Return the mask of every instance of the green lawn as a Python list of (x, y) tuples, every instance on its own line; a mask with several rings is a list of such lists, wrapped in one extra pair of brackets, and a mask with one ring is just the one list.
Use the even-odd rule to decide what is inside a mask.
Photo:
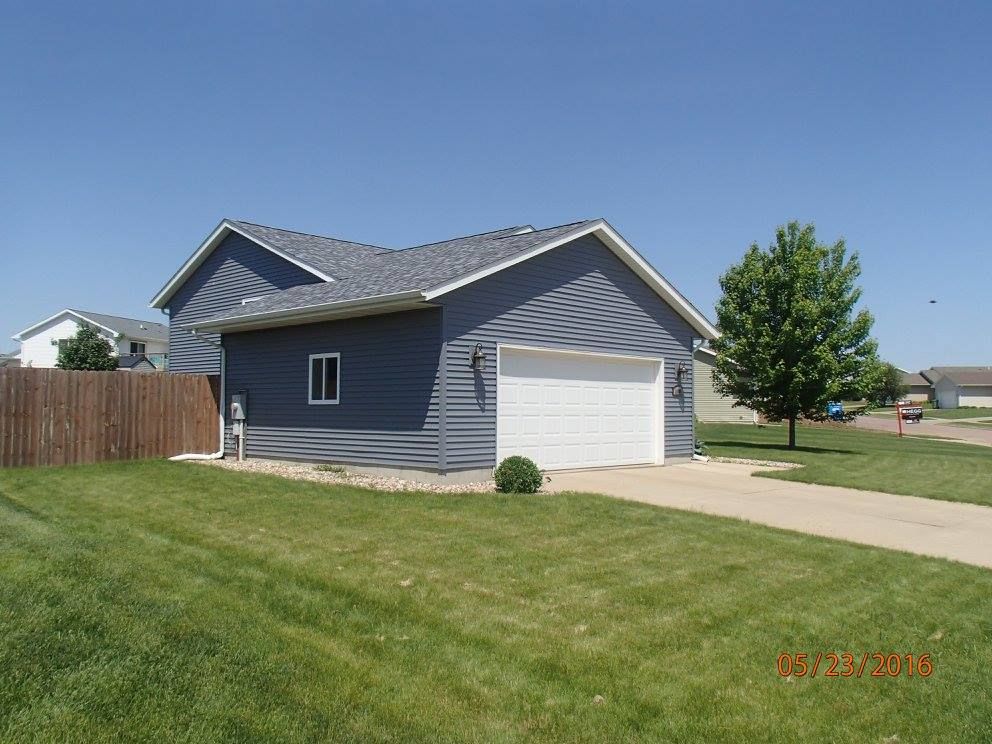
[(765, 477), (882, 491), (892, 493), (992, 505), (992, 448), (931, 439), (909, 437), (852, 428), (800, 426), (797, 433), (797, 451), (787, 450), (787, 431), (785, 427), (720, 424), (699, 424), (696, 436), (705, 441), (710, 455), (803, 463), (806, 467), (792, 470), (761, 473)]
[(952, 409), (938, 409), (926, 411), (924, 415), (933, 418), (953, 420), (964, 418), (973, 418), (992, 417), (992, 408), (956, 408)]
[(992, 419), (985, 419), (978, 421), (959, 421), (954, 423), (955, 426), (959, 426), (981, 428), (987, 429), (992, 428)]
[[(756, 741), (987, 741), (992, 739), (992, 571), (589, 495), (531, 496), (388, 494), (232, 472), (189, 463), (149, 462), (42, 470), (0, 471), (0, 742), (25, 741)], [(781, 679), (775, 671), (780, 652), (932, 653), (932, 677)]]

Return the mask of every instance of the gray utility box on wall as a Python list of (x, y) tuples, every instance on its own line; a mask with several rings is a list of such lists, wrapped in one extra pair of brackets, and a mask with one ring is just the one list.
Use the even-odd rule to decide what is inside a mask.
[(232, 394), (230, 407), (232, 420), (237, 421), (244, 421), (247, 417), (247, 392), (242, 391)]

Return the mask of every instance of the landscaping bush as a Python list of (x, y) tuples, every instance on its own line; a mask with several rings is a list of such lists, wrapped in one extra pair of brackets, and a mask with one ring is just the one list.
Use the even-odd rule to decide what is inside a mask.
[(543, 479), (541, 472), (533, 461), (523, 456), (512, 456), (503, 460), (495, 470), (494, 477), (497, 489), (505, 493), (535, 493), (541, 486)]

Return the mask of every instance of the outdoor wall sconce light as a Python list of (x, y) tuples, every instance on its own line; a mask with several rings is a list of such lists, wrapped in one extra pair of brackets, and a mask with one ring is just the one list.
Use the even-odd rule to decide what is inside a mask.
[(688, 373), (688, 368), (685, 362), (680, 361), (676, 370), (676, 382), (672, 389), (672, 395), (677, 398), (682, 396), (684, 393), (683, 381)]
[(486, 356), (483, 351), (481, 343), (477, 343), (470, 355), (472, 369), (477, 372), (481, 372), (485, 370), (486, 366)]

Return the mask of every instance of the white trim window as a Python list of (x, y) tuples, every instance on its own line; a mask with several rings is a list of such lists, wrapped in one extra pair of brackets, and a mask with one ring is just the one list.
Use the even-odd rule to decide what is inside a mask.
[(340, 353), (309, 354), (309, 393), (308, 401), (310, 405), (319, 405), (338, 404), (340, 395)]
[(134, 355), (137, 354), (145, 354), (146, 350), (146, 344), (143, 342), (131, 341), (129, 346), (130, 350), (130, 354)]

